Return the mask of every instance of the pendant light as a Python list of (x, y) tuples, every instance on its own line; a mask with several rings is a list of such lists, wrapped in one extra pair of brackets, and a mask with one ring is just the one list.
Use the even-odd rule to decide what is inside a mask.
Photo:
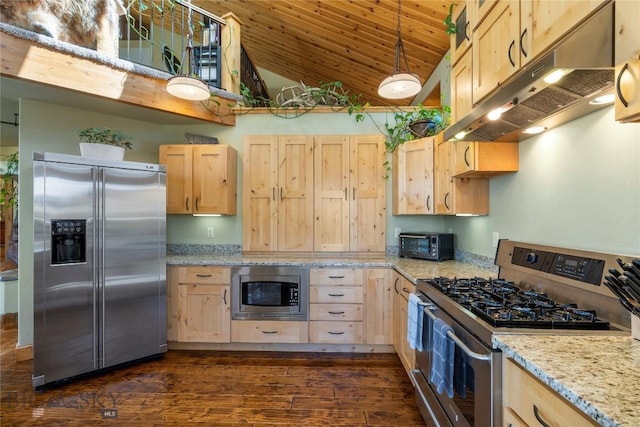
[(172, 77), (168, 80), (166, 89), (169, 94), (183, 99), (195, 101), (203, 101), (210, 98), (210, 90), (207, 84), (199, 78), (193, 76), (191, 71), (195, 69), (195, 59), (192, 52), (193, 48), (192, 11), (191, 4), (191, 0), (188, 0), (188, 35), (186, 51), (188, 59), (188, 75), (180, 75)]
[[(408, 64), (401, 37), (400, 23), (401, 1), (398, 0), (397, 33), (397, 40), (395, 48), (395, 59), (394, 72), (383, 79), (378, 88), (378, 95), (387, 99), (399, 99), (408, 98), (417, 95), (423, 87), (418, 76), (409, 72)], [(400, 57), (401, 53), (405, 64), (406, 72), (401, 72), (400, 67)]]

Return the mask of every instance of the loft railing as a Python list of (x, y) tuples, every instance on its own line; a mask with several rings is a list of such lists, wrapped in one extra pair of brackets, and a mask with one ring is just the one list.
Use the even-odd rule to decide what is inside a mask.
[(252, 98), (260, 105), (251, 105), (254, 107), (262, 107), (267, 106), (265, 101), (269, 99), (269, 95), (266, 86), (246, 51), (243, 46), (241, 49), (241, 82), (244, 84)]
[[(188, 74), (189, 59), (187, 53), (189, 27), (188, 4), (181, 0), (130, 0), (127, 4), (127, 12), (122, 18), (120, 27), (119, 58), (134, 62), (174, 74)], [(194, 68), (190, 71), (213, 87), (221, 88), (221, 28), (224, 24), (224, 20), (192, 4), (191, 26), (193, 34), (192, 40), (194, 61)]]

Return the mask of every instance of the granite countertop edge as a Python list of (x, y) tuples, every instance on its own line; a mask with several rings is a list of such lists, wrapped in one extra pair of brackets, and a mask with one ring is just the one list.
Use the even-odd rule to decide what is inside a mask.
[[(503, 352), (505, 356), (512, 359), (551, 389), (563, 397), (581, 411), (600, 425), (606, 427), (618, 427), (622, 425), (628, 425), (619, 420), (612, 418), (609, 413), (608, 408), (600, 409), (591, 402), (582, 396), (569, 385), (565, 382), (557, 378), (544, 367), (544, 362), (536, 363), (530, 359), (535, 359), (535, 354), (528, 354), (532, 351), (527, 348), (513, 348), (518, 346), (508, 342), (513, 339), (524, 340), (530, 340), (532, 344), (540, 344), (538, 351), (543, 348), (544, 344), (540, 341), (541, 337), (534, 335), (530, 336), (522, 335), (494, 335), (492, 339), (494, 348), (499, 349)], [(602, 336), (598, 338), (604, 342), (612, 341), (612, 345), (620, 340), (628, 340), (632, 341), (632, 337), (612, 337)], [(584, 377), (589, 379), (590, 372), (584, 372)], [(615, 400), (615, 395), (610, 396), (610, 398)]]

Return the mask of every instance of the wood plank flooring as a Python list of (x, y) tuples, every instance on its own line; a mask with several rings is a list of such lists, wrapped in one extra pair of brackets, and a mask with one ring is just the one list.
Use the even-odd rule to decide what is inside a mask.
[(16, 329), (0, 330), (0, 425), (54, 425), (75, 426), (98, 425), (125, 426), (182, 426), (186, 425), (267, 427), (274, 426), (400, 426), (404, 427), (423, 426), (423, 421), (415, 404), (413, 388), (396, 354), (294, 353), (203, 351), (169, 351), (164, 357), (73, 382), (43, 391), (34, 391), (31, 385), (32, 361), (15, 362)]

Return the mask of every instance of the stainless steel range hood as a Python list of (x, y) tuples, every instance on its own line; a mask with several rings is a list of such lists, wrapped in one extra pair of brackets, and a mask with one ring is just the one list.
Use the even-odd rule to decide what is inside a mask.
[[(613, 91), (614, 85), (614, 23), (613, 2), (610, 2), (558, 43), (551, 51), (526, 66), (492, 94), (475, 106), (469, 114), (446, 129), (444, 133), (444, 140), (497, 141), (519, 141), (533, 136), (522, 132), (527, 128), (535, 125), (549, 129), (594, 111), (608, 104), (592, 105), (591, 102), (597, 97)], [(551, 84), (544, 82), (543, 78), (555, 70), (562, 70), (566, 73), (558, 83)], [(487, 119), (487, 113), (499, 108), (503, 110), (501, 117), (493, 121)]]

